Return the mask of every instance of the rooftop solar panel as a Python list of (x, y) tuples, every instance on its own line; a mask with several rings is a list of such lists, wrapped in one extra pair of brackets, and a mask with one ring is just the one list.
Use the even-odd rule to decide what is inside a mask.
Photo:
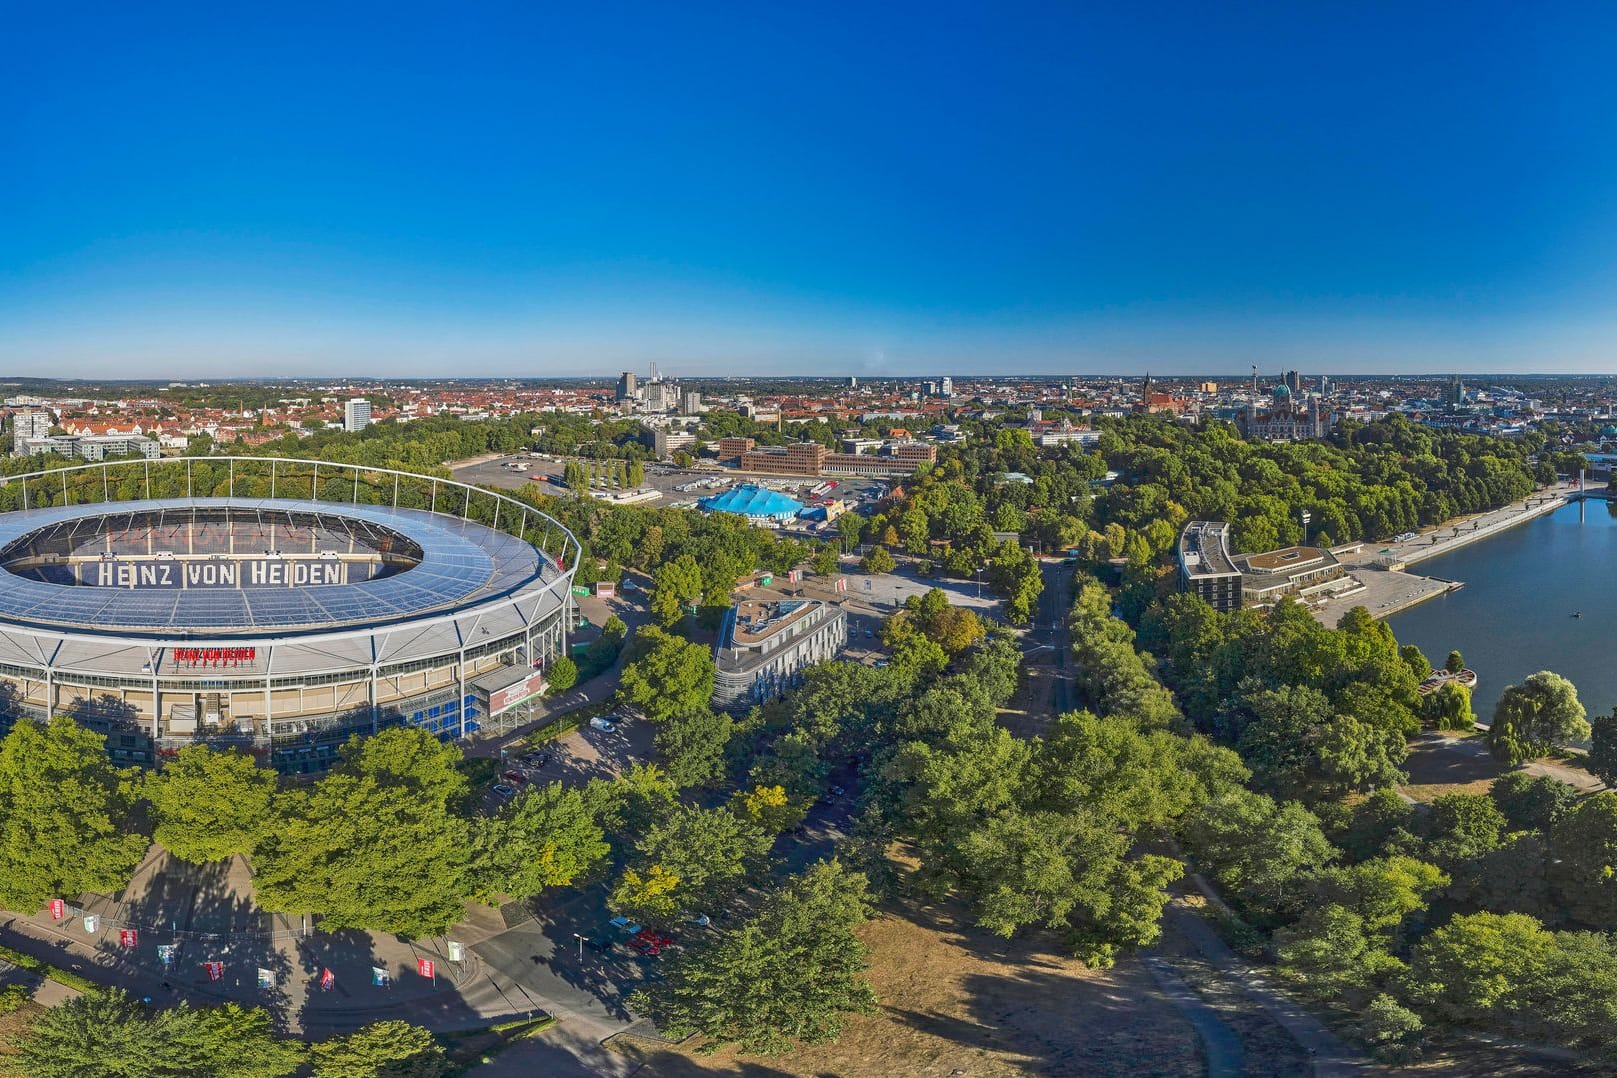
[(236, 553), (262, 554), (255, 546), (262, 525), (267, 549), (278, 548), (294, 531), (308, 544), (312, 525), (346, 529), (359, 543), (400, 545), (398, 537), (419, 549), (419, 563), (380, 578), (317, 586), (172, 588), (72, 586), (0, 571), (0, 619), (42, 626), (138, 633), (313, 631), (405, 619), (481, 603), (555, 575), (530, 544), (477, 524), (413, 509), (290, 500), (201, 498), (148, 500), (107, 505), (61, 506), (0, 514), (0, 562), (34, 553), (47, 532), (76, 551), (119, 534), (118, 549), (130, 548), (129, 535), (150, 536), (148, 549), (162, 550), (206, 529), (206, 554), (218, 553), (225, 527), (217, 518), (226, 508), (237, 531)]

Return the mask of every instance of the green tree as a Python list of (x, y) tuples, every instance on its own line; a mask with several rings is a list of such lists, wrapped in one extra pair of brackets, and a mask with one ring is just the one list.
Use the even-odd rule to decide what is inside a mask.
[(645, 467), (638, 459), (628, 463), (626, 471), (626, 485), (631, 488), (639, 488), (645, 483)]
[(807, 805), (789, 798), (784, 785), (758, 785), (749, 790), (739, 789), (733, 794), (729, 803), (732, 811), (767, 834), (778, 834), (801, 821), (806, 811)]
[(839, 570), (839, 553), (837, 547), (828, 545), (824, 547), (815, 554), (811, 563), (812, 570), (817, 576), (827, 577), (837, 574)]
[(729, 714), (704, 707), (688, 714), (674, 716), (657, 725), (654, 744), (668, 777), (681, 788), (712, 786), (718, 784), (724, 773), (725, 753), (734, 729), (734, 720)]
[(1552, 862), (1552, 882), (1559, 900), (1570, 915), (1585, 924), (1609, 930), (1617, 929), (1617, 840), (1617, 793), (1606, 792), (1586, 798), (1561, 817), (1550, 830), (1550, 851)]
[(1474, 726), (1476, 717), (1472, 708), (1470, 691), (1454, 681), (1448, 681), (1439, 686), (1437, 690), (1420, 699), (1420, 715), (1423, 722), (1439, 730), (1471, 730)]
[(277, 1040), (267, 1011), (231, 1004), (198, 1010), (184, 1004), (163, 1010), (149, 1010), (123, 990), (97, 988), (50, 1009), (34, 1021), (18, 1043), (18, 1060), (28, 1078), (274, 1078), (294, 1072), (304, 1059), (302, 1045)]
[(1450, 673), (1459, 674), (1464, 668), (1464, 660), (1462, 654), (1459, 650), (1451, 650), (1448, 654), (1443, 668)]
[(1489, 791), (1489, 795), (1503, 814), (1512, 830), (1548, 831), (1578, 800), (1577, 787), (1551, 777), (1530, 775), (1524, 772), (1511, 772), (1496, 778)]
[(364, 928), (418, 937), (439, 933), (460, 918), (475, 884), (469, 871), (470, 825), (453, 810), (466, 794), (467, 780), (456, 767), (461, 753), (417, 728), (395, 728), (345, 746), (340, 764), (311, 788), (288, 792), (277, 798), (275, 819), (254, 858), (257, 903), (268, 912), (320, 914), (326, 929)]
[(891, 573), (896, 569), (897, 563), (889, 551), (883, 546), (875, 546), (865, 557), (860, 564), (863, 572), (874, 575)]
[(866, 949), (852, 930), (869, 915), (865, 878), (832, 860), (817, 863), (768, 897), (758, 912), (738, 928), (677, 954), (669, 963), (664, 978), (636, 994), (633, 1005), (654, 1017), (662, 1031), (675, 1037), (700, 1036), (706, 1052), (734, 1042), (745, 1052), (780, 1053), (800, 1043), (819, 1043), (839, 1036), (847, 1014), (873, 1012), (876, 1001), (866, 977)]
[(1392, 996), (1383, 993), (1371, 1000), (1361, 1016), (1359, 1026), (1361, 1038), (1379, 1062), (1396, 1065), (1415, 1062), (1423, 1055), (1424, 1025), (1419, 1015), (1398, 1003)]
[(260, 768), (250, 755), (232, 750), (215, 750), (205, 745), (185, 746), (161, 771), (147, 775), (144, 791), (152, 806), (155, 840), (176, 857), (189, 862), (205, 863), (251, 852), (265, 832), (269, 822), (277, 782), (275, 772)]
[(85, 729), (66, 717), (56, 717), (45, 725), (19, 720), (0, 746), (0, 907), (30, 912), (52, 897), (73, 897), (87, 891), (115, 892), (123, 887), (150, 845), (136, 819), (133, 775), (115, 769), (107, 759), (103, 737)]
[(703, 594), (703, 578), (700, 566), (691, 554), (683, 554), (663, 564), (654, 572), (654, 584), (649, 606), (659, 625), (665, 628), (673, 626), (685, 616), (689, 605), (699, 602)]
[(1451, 875), (1467, 862), (1477, 859), (1498, 847), (1508, 821), (1490, 797), (1482, 794), (1447, 794), (1434, 799), (1429, 805), (1423, 827), (1427, 857)]
[(547, 692), (551, 695), (558, 695), (571, 689), (577, 684), (580, 672), (577, 663), (567, 656), (559, 656), (550, 663), (546, 673)]
[(1596, 716), (1591, 724), (1590, 749), (1584, 761), (1586, 769), (1609, 787), (1617, 786), (1617, 707), (1610, 713)]
[(1529, 759), (1552, 754), (1567, 742), (1589, 738), (1591, 730), (1584, 709), (1571, 682), (1548, 670), (1529, 675), (1521, 684), (1507, 686), (1497, 706), (1488, 736), (1490, 748), (1496, 757), (1514, 765)]
[(1326, 838), (1318, 819), (1297, 801), (1278, 805), (1269, 797), (1232, 785), (1196, 810), (1183, 824), (1185, 842), (1219, 882), (1262, 910), (1278, 911), (1302, 888), (1300, 882), (1335, 859), (1337, 853)]
[(481, 895), (489, 898), (504, 895), (526, 898), (547, 888), (572, 884), (600, 866), (612, 851), (601, 826), (580, 789), (553, 783), (526, 791), (505, 804), (496, 815), (477, 823), (473, 861)]
[(679, 715), (686, 715), (707, 707), (713, 691), (714, 668), (709, 650), (699, 645), (651, 625), (637, 633), (634, 659), (623, 668), (618, 694), (621, 701), (657, 723)]
[(682, 909), (700, 910), (726, 900), (742, 883), (749, 874), (761, 869), (774, 837), (727, 807), (707, 809), (680, 805), (648, 829), (635, 844), (633, 865), (643, 876), (655, 869), (674, 876), (680, 885), (670, 901)]
[(429, 1031), (400, 1020), (384, 1020), (364, 1027), (354, 1032), (314, 1044), (310, 1049), (314, 1078), (442, 1078), (454, 1070), (444, 1049)]
[(1494, 1013), (1519, 985), (1536, 980), (1548, 955), (1556, 949), (1555, 939), (1536, 919), (1520, 914), (1483, 913), (1456, 917), (1421, 940), (1412, 951), (1409, 978), (1409, 994), (1423, 1009), (1447, 1023), (1464, 1026), (1477, 1024), (1487, 1026)]

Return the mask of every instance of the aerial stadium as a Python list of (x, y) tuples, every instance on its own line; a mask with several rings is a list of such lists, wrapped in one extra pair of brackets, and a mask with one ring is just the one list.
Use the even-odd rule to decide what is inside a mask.
[(349, 737), (400, 724), (415, 725), (449, 741), (510, 719), (544, 691), (544, 670), (565, 651), (580, 544), (561, 524), (521, 500), (444, 478), (327, 462), (245, 457), (206, 457), (87, 464), (10, 477), (0, 483), (0, 721), (68, 714), (105, 733), (114, 759), (145, 763), (199, 741), (242, 747), (286, 774), (322, 771)]

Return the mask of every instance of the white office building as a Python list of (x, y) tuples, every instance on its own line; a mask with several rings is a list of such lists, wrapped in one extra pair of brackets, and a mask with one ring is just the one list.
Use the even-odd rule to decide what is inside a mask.
[(354, 432), (362, 430), (371, 424), (371, 406), (369, 401), (363, 398), (353, 398), (346, 402), (344, 416), (344, 430), (348, 432)]

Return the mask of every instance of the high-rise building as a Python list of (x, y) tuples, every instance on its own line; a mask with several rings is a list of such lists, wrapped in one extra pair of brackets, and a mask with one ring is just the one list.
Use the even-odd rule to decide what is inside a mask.
[(699, 391), (690, 390), (683, 392), (681, 400), (681, 413), (687, 415), (694, 415), (699, 413), (701, 409), (701, 395)]
[(344, 430), (348, 432), (354, 432), (362, 430), (371, 424), (372, 418), (372, 411), (370, 402), (363, 398), (353, 398), (346, 402), (344, 412)]
[(637, 377), (633, 371), (624, 371), (620, 375), (617, 385), (616, 398), (619, 402), (635, 400), (637, 393)]
[(1465, 402), (1465, 389), (1462, 379), (1457, 375), (1452, 375), (1445, 393), (1445, 403), (1451, 411), (1459, 409)]
[(1303, 378), (1297, 370), (1286, 371), (1283, 379), (1283, 383), (1291, 393), (1294, 398), (1300, 397), (1303, 392)]
[(28, 453), (27, 442), (34, 439), (42, 439), (48, 436), (53, 425), (53, 417), (49, 410), (25, 408), (14, 413), (13, 452), (17, 455), (24, 455)]
[(856, 376), (849, 375), (846, 382), (846, 387), (851, 389), (858, 387), (858, 380)]
[(941, 377), (939, 385), (939, 395), (946, 398), (953, 396), (953, 386), (952, 377), (948, 376)]

